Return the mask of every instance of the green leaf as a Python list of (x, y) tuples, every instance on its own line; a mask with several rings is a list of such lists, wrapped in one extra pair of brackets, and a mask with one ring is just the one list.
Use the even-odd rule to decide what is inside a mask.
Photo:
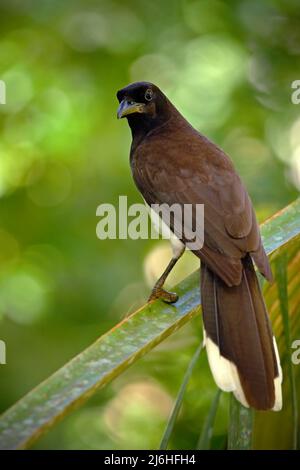
[[(264, 295), (277, 341), (283, 372), (283, 409), (279, 412), (256, 412), (254, 418), (253, 449), (290, 449), (295, 447), (296, 426), (299, 430), (299, 420), (296, 425), (297, 412), (295, 418), (295, 397), (299, 399), (292, 390), (294, 386), (291, 387), (290, 370), (291, 366), (298, 391), (300, 384), (300, 367), (291, 363), (291, 356), (293, 351), (291, 347), (294, 340), (300, 338), (300, 317), (299, 313), (300, 297), (300, 278), (299, 274), (300, 254), (300, 237), (296, 237), (274, 253), (271, 258), (274, 262), (273, 269), (276, 281), (271, 284), (265, 283)], [(282, 283), (286, 283), (286, 292), (280, 301), (279, 294)], [(286, 337), (287, 327), (288, 322), (290, 340)], [(284, 268), (281, 263), (285, 263), (284, 272), (278, 273), (280, 263), (280, 271)], [(288, 308), (284, 299), (288, 295)]]
[[(118, 376), (132, 364), (166, 338), (183, 326), (200, 312), (199, 274), (198, 270), (176, 287), (179, 299), (175, 306), (169, 305), (159, 301), (146, 305), (138, 311), (126, 318), (111, 330), (101, 337), (92, 345), (33, 390), (0, 417), (0, 448), (5, 449), (25, 448), (30, 446), (35, 440), (73, 409), (83, 404), (95, 391), (104, 386)], [(293, 248), (293, 242), (299, 239), (300, 229), (300, 201), (299, 199), (268, 221), (261, 227), (266, 249), (268, 253), (276, 257), (283, 247), (290, 243)], [(269, 296), (275, 295), (271, 288)]]
[(198, 360), (200, 353), (205, 345), (201, 344), (197, 349), (192, 358), (189, 364), (182, 383), (172, 411), (168, 420), (167, 424), (160, 446), (160, 450), (166, 450), (169, 442), (170, 437), (174, 428), (176, 420), (180, 410), (188, 383), (191, 376), (194, 368)]
[[(289, 351), (291, 346), (290, 318), (289, 314), (288, 291), (288, 278), (287, 273), (288, 259), (285, 252), (276, 261), (276, 277), (278, 289), (278, 293), (284, 333), (286, 351)], [(296, 381), (292, 363), (290, 355), (287, 355), (288, 369), (292, 409), (293, 429), (293, 439), (292, 446), (295, 451), (297, 449), (298, 437), (298, 407), (296, 385)]]
[(253, 412), (253, 410), (249, 408), (246, 408), (238, 402), (235, 398), (233, 394), (231, 394), (230, 401), (230, 420), (228, 438), (228, 450), (247, 450), (251, 449), (252, 445)]
[(216, 393), (211, 406), (203, 427), (197, 446), (197, 449), (202, 450), (206, 450), (210, 449), (210, 445), (211, 439), (213, 432), (213, 428), (218, 407), (221, 394), (221, 390), (219, 388)]

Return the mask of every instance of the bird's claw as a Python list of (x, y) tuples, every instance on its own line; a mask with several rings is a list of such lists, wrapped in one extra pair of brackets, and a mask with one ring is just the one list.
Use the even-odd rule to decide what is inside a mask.
[(177, 294), (173, 292), (169, 292), (161, 288), (154, 288), (148, 300), (148, 302), (158, 299), (160, 299), (167, 303), (174, 303), (178, 300), (178, 296)]

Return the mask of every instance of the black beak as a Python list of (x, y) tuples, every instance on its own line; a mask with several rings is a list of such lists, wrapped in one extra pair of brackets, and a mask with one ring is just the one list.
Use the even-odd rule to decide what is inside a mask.
[(121, 102), (118, 109), (117, 114), (118, 119), (120, 119), (128, 115), (135, 113), (142, 113), (144, 112), (145, 104), (141, 103), (137, 103), (126, 98), (124, 98)]

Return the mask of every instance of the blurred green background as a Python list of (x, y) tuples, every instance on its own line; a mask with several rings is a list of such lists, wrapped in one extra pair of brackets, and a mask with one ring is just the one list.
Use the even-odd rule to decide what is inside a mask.
[[(117, 203), (119, 195), (128, 195), (129, 202), (142, 202), (132, 180), (128, 161), (130, 134), (126, 121), (116, 121), (116, 91), (133, 80), (149, 80), (160, 86), (190, 122), (229, 153), (248, 188), (261, 221), (296, 198), (300, 185), (300, 107), (291, 103), (291, 83), (300, 77), (300, 9), (298, 0), (185, 1), (107, 0), (0, 0), (0, 77), (7, 85), (7, 105), (0, 105), (0, 337), (7, 344), (7, 365), (0, 365), (0, 413), (146, 300), (151, 285), (167, 262), (170, 251), (167, 242), (120, 240), (99, 241), (96, 237), (96, 207), (103, 202)], [(201, 336), (200, 319), (196, 320), (151, 353), (40, 440), (35, 448), (90, 449), (156, 448), (188, 362)], [(171, 444), (171, 448), (194, 448), (215, 390), (204, 353), (193, 376)], [(228, 396), (222, 396), (216, 424), (213, 446), (220, 449), (226, 444)], [(172, 285), (199, 265), (188, 252), (170, 279)], [(281, 447), (289, 446), (282, 438)]]

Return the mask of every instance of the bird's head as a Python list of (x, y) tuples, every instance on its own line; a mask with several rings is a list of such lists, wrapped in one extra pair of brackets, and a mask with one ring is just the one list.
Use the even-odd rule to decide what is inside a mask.
[(149, 82), (135, 82), (125, 87), (117, 92), (117, 97), (120, 104), (117, 112), (117, 116), (119, 119), (126, 117), (128, 120), (130, 126), (133, 130), (143, 128), (144, 130), (154, 128), (167, 120), (170, 115), (170, 102), (158, 87)]

